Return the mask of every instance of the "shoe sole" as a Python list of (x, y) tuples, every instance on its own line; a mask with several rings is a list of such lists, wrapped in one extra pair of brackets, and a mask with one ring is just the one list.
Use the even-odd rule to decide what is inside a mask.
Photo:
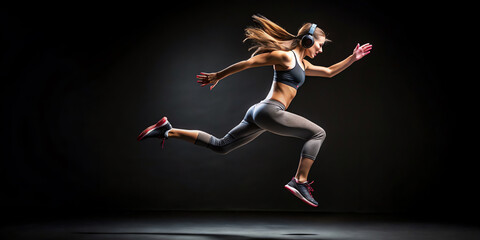
[(318, 205), (316, 205), (308, 200), (300, 194), (300, 192), (294, 188), (291, 187), (287, 185), (285, 185), (285, 188), (288, 190), (297, 197), (303, 201), (311, 206), (316, 207), (318, 207)]
[(158, 128), (166, 125), (167, 123), (167, 117), (164, 117), (155, 124), (145, 129), (137, 138), (138, 141), (142, 140), (144, 137), (152, 131)]

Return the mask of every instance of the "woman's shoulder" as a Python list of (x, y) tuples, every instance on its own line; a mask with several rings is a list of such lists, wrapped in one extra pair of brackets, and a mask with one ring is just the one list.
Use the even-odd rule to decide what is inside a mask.
[(272, 54), (275, 58), (279, 59), (277, 61), (281, 62), (276, 65), (276, 69), (279, 70), (287, 70), (292, 68), (295, 66), (296, 62), (295, 56), (292, 51), (286, 50), (288, 51), (282, 50), (276, 50), (269, 53)]
[(277, 57), (283, 61), (284, 62), (291, 62), (295, 57), (292, 52), (293, 51), (287, 50), (288, 51), (282, 50), (275, 50), (271, 52), (271, 54)]

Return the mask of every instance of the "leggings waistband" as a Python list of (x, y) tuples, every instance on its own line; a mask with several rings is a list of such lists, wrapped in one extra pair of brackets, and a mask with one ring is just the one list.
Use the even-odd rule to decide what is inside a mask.
[(284, 104), (276, 100), (272, 99), (264, 99), (266, 100), (263, 100), (259, 103), (271, 104), (279, 107), (283, 110), (287, 109), (286, 108)]

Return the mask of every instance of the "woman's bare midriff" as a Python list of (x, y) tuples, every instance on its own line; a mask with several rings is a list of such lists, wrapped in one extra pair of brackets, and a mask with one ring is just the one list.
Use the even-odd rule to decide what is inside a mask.
[(285, 105), (286, 109), (287, 109), (294, 98), (296, 96), (297, 90), (294, 88), (285, 84), (279, 82), (273, 81), (272, 86), (268, 95), (265, 99), (272, 99), (280, 102)]

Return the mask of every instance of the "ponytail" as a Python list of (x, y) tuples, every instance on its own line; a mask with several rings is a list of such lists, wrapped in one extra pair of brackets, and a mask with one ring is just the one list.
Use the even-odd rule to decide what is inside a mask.
[(298, 45), (299, 41), (296, 36), (291, 34), (281, 27), (275, 23), (271, 21), (265, 17), (260, 15), (253, 15), (252, 17), (254, 21), (260, 25), (260, 27), (246, 27), (245, 32), (246, 37), (243, 41), (251, 40), (253, 44), (248, 50), (255, 50), (252, 55), (253, 56), (260, 53), (269, 52), (276, 50), (285, 50), (285, 51), (294, 49)]
[[(263, 16), (257, 14), (252, 16), (254, 22), (258, 23), (261, 27), (247, 27), (245, 30), (246, 37), (243, 42), (250, 40), (252, 42), (252, 46), (247, 51), (254, 50), (252, 57), (257, 54), (279, 50), (287, 51), (295, 49), (300, 43), (298, 36), (302, 36), (308, 33), (312, 23), (305, 23), (299, 30), (297, 36), (291, 34), (283, 28)], [(324, 31), (318, 27), (314, 30), (314, 38), (318, 40), (320, 36), (326, 37)], [(326, 41), (330, 41), (329, 39), (325, 39)]]

